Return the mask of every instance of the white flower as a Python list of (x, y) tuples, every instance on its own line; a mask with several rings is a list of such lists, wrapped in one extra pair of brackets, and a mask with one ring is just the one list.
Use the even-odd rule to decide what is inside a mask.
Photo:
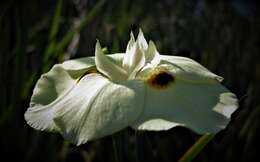
[(167, 130), (176, 126), (185, 126), (199, 133), (216, 133), (226, 127), (230, 119), (230, 115), (235, 111), (238, 105), (236, 96), (219, 83), (223, 79), (214, 74), (193, 60), (183, 57), (160, 55), (152, 41), (148, 45), (141, 30), (140, 31), (136, 41), (132, 33), (125, 53), (106, 55), (105, 56), (98, 41), (96, 45), (95, 57), (88, 57), (67, 61), (61, 64), (57, 64), (47, 73), (42, 75), (36, 85), (31, 99), (30, 106), (25, 114), (25, 118), (28, 124), (36, 129), (48, 131), (58, 132), (67, 139), (75, 144), (79, 145), (91, 140), (112, 134), (129, 126), (138, 130)]

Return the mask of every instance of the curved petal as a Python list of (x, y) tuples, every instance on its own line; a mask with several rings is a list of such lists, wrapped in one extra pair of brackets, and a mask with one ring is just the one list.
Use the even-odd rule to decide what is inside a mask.
[(109, 135), (130, 125), (139, 116), (142, 111), (143, 103), (143, 84), (141, 84), (137, 81), (128, 82), (124, 84), (115, 84), (111, 82), (106, 78), (98, 74), (93, 73), (85, 76), (80, 81), (61, 101), (52, 106), (52, 109), (55, 109), (54, 116), (54, 120), (60, 131), (63, 136), (70, 141), (78, 145), (94, 139)]
[[(133, 34), (131, 31), (130, 35), (130, 39), (127, 45), (126, 53), (130, 53), (129, 52), (133, 47), (135, 43), (135, 39)], [(124, 56), (126, 57), (130, 57), (130, 55), (126, 55), (128, 56)], [(127, 58), (126, 60), (128, 60)]]
[(135, 43), (128, 53), (125, 54), (123, 61), (123, 67), (128, 73), (128, 79), (133, 79), (138, 71), (145, 65), (145, 59), (144, 52), (140, 49), (139, 44)]
[(127, 45), (126, 54), (125, 52), (124, 58), (122, 64), (123, 68), (128, 72), (129, 72), (131, 67), (131, 63), (130, 61), (132, 60), (134, 56), (134, 52), (136, 47), (135, 39), (133, 34), (131, 31), (130, 38), (130, 39)]
[(222, 93), (219, 98), (219, 103), (212, 109), (215, 111), (222, 114), (228, 118), (230, 118), (233, 112), (237, 109), (238, 105), (238, 100), (236, 96), (232, 93), (226, 92), (228, 93)]
[[(56, 125), (53, 121), (53, 113), (54, 109), (50, 108), (46, 108), (46, 104), (50, 106), (58, 102), (75, 86), (79, 79), (83, 75), (91, 69), (95, 68), (94, 57), (86, 57), (67, 61), (63, 63), (54, 65), (52, 69), (48, 72), (42, 75), (40, 79), (36, 83), (31, 99), (30, 106), (25, 114), (25, 119), (29, 125), (36, 129), (50, 131), (57, 131), (58, 129)], [(118, 65), (122, 63), (123, 54), (115, 54), (107, 56), (112, 60)]]
[(146, 52), (147, 48), (148, 50), (148, 45), (146, 40), (140, 27), (139, 32), (137, 37), (137, 41), (136, 41), (139, 45), (140, 49), (144, 52)]
[(157, 66), (160, 62), (160, 55), (157, 50), (155, 44), (154, 45), (153, 41), (149, 41), (149, 44), (148, 49), (145, 55), (146, 57), (146, 63), (151, 63), (153, 67)]
[(175, 76), (176, 77), (180, 79), (195, 83), (207, 83), (211, 82), (215, 83), (216, 79), (218, 81), (222, 81), (223, 79), (222, 77), (215, 74), (211, 72), (207, 69), (195, 61), (191, 59), (185, 57), (175, 56), (160, 55), (161, 57), (161, 61), (160, 65), (162, 66), (163, 65), (170, 67)]
[[(162, 130), (169, 129), (174, 126), (181, 125), (185, 126), (199, 133), (215, 133), (222, 129), (226, 127), (230, 119), (230, 114), (235, 111), (238, 106), (237, 100), (234, 94), (231, 93), (217, 81), (210, 83), (198, 84), (188, 81), (175, 78), (173, 72), (171, 79), (173, 83), (169, 84), (166, 82), (167, 77), (158, 79), (159, 83), (167, 83), (168, 85), (166, 87), (160, 86), (153, 86), (149, 83), (146, 85), (145, 106), (143, 114), (140, 117), (132, 126), (132, 127), (136, 129), (151, 130)], [(151, 122), (155, 119), (160, 119), (160, 123), (156, 125), (152, 125)]]
[(153, 118), (148, 118), (144, 120), (145, 119), (140, 119), (135, 122), (131, 127), (137, 130), (144, 130), (157, 131), (168, 130), (174, 127), (179, 126), (185, 126), (184, 124), (175, 122), (173, 121), (167, 120), (157, 117)]
[[(95, 57), (93, 56), (91, 57), (86, 57), (74, 59), (63, 62), (61, 65), (65, 70), (69, 72), (74, 71), (76, 71), (87, 70), (85, 69), (91, 66), (95, 66)], [(117, 53), (115, 54), (111, 54), (105, 55), (114, 63), (118, 65), (116, 66), (120, 66), (122, 65), (122, 61), (124, 54), (125, 53)]]
[(93, 57), (82, 57), (84, 58), (79, 58), (66, 61), (61, 64), (64, 69), (70, 71), (74, 71), (79, 70), (86, 69), (86, 67), (93, 66), (95, 66), (95, 58)]
[(25, 114), (25, 118), (28, 124), (37, 129), (51, 131), (57, 131), (57, 128), (52, 119), (52, 112), (49, 111), (43, 108), (44, 106), (52, 103), (61, 98), (72, 89), (76, 82), (76, 79), (73, 79), (69, 74), (62, 66), (61, 64), (57, 64), (47, 73), (42, 75), (40, 79), (38, 80), (34, 89), (33, 94), (31, 98), (30, 106), (28, 109)]
[(125, 80), (127, 79), (127, 75), (126, 71), (111, 60), (110, 61), (109, 57), (105, 56), (101, 48), (99, 41), (97, 41), (96, 45), (95, 56), (95, 60), (96, 66), (99, 72), (100, 72), (105, 75), (109, 78), (115, 81), (120, 81)]

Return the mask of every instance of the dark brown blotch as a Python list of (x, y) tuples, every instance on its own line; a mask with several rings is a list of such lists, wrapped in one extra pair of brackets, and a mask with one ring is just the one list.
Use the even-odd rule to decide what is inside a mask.
[(173, 83), (174, 83), (175, 79), (173, 75), (168, 72), (164, 70), (161, 70), (154, 72), (148, 77), (147, 82), (150, 86), (155, 88), (164, 89), (168, 87)]

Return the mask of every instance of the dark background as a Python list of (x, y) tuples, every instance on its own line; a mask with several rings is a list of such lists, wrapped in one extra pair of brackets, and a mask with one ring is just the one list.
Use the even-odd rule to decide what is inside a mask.
[(136, 132), (129, 128), (115, 134), (86, 144), (79, 147), (70, 144), (57, 134), (36, 131), (29, 127), (22, 116), (28, 107), (34, 85), (41, 74), (48, 71), (53, 64), (72, 58), (93, 56), (96, 39), (99, 39), (103, 47), (107, 47), (109, 53), (124, 52), (131, 30), (137, 34), (138, 28), (142, 28), (147, 40), (153, 40), (161, 54), (187, 56), (199, 62), (213, 72), (225, 78), (223, 84), (240, 98), (240, 107), (232, 116), (232, 120), (226, 129), (218, 133), (214, 138), (194, 160), (199, 162), (240, 161), (250, 162), (259, 161), (260, 131), (260, 71), (259, 46), (260, 32), (259, 5), (256, 0), (221, 0), (217, 1), (203, 0), (160, 0), (155, 1), (147, 0), (98, 0), (46, 0), (42, 1), (32, 0), (1, 0), (0, 5), (0, 143), (0, 161), (35, 161), (39, 162), (70, 161), (84, 162), (155, 161), (168, 162), (177, 161), (185, 152), (200, 136), (185, 128), (179, 127), (163, 132)]

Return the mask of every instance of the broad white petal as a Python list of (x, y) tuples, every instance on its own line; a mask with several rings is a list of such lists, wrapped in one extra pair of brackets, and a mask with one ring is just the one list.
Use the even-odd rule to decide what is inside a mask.
[(25, 114), (25, 118), (28, 124), (37, 129), (51, 131), (57, 131), (57, 128), (52, 119), (53, 115), (52, 110), (50, 111), (46, 109), (43, 108), (44, 106), (52, 103), (61, 98), (65, 95), (72, 89), (75, 84), (77, 80), (72, 78), (67, 71), (63, 68), (61, 64), (57, 64), (47, 73), (42, 75), (41, 77), (36, 84), (31, 99), (30, 106), (26, 112)]
[(108, 58), (110, 57), (105, 56), (101, 48), (99, 41), (97, 41), (96, 45), (95, 56), (95, 60), (96, 66), (99, 72), (100, 72), (105, 75), (109, 78), (114, 81), (119, 81), (126, 80), (127, 78), (127, 74), (125, 70), (119, 66), (114, 62), (110, 59)]
[[(58, 129), (53, 120), (53, 115), (54, 109), (50, 106), (60, 101), (63, 97), (67, 95), (70, 91), (77, 83), (80, 78), (86, 73), (92, 70), (95, 66), (94, 62), (95, 58), (93, 57), (87, 57), (66, 61), (63, 63), (54, 65), (52, 69), (48, 72), (42, 75), (40, 79), (36, 83), (31, 99), (30, 106), (25, 114), (25, 119), (29, 125), (36, 129), (50, 131), (57, 131)], [(118, 65), (122, 64), (123, 54), (115, 54), (107, 56), (114, 61)]]
[[(160, 75), (162, 78), (153, 77), (154, 81), (147, 81), (145, 100), (145, 108), (143, 113), (132, 127), (136, 129), (151, 130), (164, 130), (179, 125), (185, 126), (199, 133), (215, 133), (226, 127), (230, 119), (230, 115), (238, 106), (236, 97), (220, 84), (216, 81), (214, 82), (197, 84), (186, 80), (182, 80), (175, 77), (173, 72), (169, 73), (173, 77)], [(161, 119), (160, 124), (154, 125), (154, 126), (150, 124), (153, 119)], [(168, 78), (171, 82), (167, 82)], [(165, 85), (160, 85), (165, 83)], [(156, 85), (156, 83), (160, 84)]]
[(216, 80), (221, 81), (223, 80), (223, 78), (211, 72), (207, 69), (195, 61), (191, 59), (184, 57), (174, 56), (160, 55), (161, 59), (160, 65), (162, 66), (164, 65), (170, 67), (172, 72), (174, 73), (175, 77), (180, 79), (195, 83), (207, 83), (211, 82), (215, 83)]
[(139, 29), (139, 33), (137, 39), (137, 41), (136, 41), (139, 45), (141, 50), (145, 52), (146, 52), (147, 48), (148, 50), (148, 45), (146, 40), (141, 29)]
[(61, 134), (70, 141), (78, 145), (94, 139), (109, 135), (130, 125), (139, 116), (142, 111), (143, 103), (143, 84), (140, 84), (139, 81), (134, 81), (123, 84), (115, 84), (111, 82), (106, 78), (98, 74), (89, 74), (81, 79), (77, 86), (58, 103), (52, 107), (55, 111), (54, 119), (55, 123), (60, 129)]
[(149, 44), (148, 49), (145, 55), (146, 59), (146, 63), (148, 63), (152, 64), (153, 67), (155, 67), (159, 64), (161, 59), (160, 60), (160, 55), (157, 50), (155, 44), (154, 45), (153, 41), (149, 41)]

